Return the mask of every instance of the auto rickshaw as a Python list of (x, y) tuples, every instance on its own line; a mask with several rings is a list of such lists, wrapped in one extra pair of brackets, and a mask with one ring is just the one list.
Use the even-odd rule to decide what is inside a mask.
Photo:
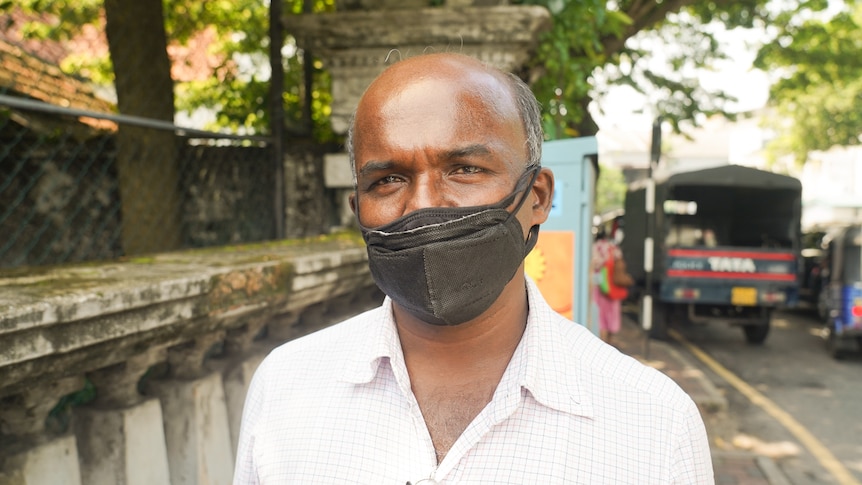
[(834, 358), (839, 359), (854, 346), (858, 349), (862, 349), (862, 223), (839, 228), (827, 234), (823, 239), (824, 256), (821, 274), (823, 278), (823, 286), (818, 303), (818, 310), (825, 321), (828, 334), (828, 349)]

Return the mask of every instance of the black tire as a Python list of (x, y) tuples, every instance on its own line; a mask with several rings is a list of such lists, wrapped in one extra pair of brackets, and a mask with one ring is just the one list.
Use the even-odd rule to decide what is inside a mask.
[(831, 357), (836, 360), (843, 360), (846, 355), (846, 351), (845, 340), (836, 335), (834, 324), (830, 322), (828, 329), (827, 349)]
[(746, 325), (742, 327), (745, 337), (747, 343), (753, 345), (761, 345), (765, 342), (770, 330), (770, 323), (768, 319), (764, 324)]

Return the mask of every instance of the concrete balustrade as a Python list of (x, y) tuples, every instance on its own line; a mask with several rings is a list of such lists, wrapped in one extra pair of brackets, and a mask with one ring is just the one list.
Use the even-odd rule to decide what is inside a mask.
[(166, 254), (126, 261), (0, 272), (0, 485), (230, 484), (243, 403), (253, 372), (269, 350), (281, 343), (316, 330), (377, 305), (382, 298), (367, 269), (365, 248), (356, 236), (332, 237), (326, 240), (297, 241)]

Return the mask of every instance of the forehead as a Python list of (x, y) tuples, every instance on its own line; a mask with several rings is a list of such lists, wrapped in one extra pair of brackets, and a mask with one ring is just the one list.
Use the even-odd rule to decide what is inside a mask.
[(357, 150), (371, 143), (404, 140), (409, 137), (417, 143), (443, 143), (466, 137), (494, 139), (502, 139), (522, 144), (524, 138), (523, 127), (511, 87), (503, 74), (494, 72), (475, 62), (464, 62), (460, 59), (434, 58), (413, 61), (409, 59), (393, 66), (377, 79), (364, 94), (356, 111), (354, 138)]

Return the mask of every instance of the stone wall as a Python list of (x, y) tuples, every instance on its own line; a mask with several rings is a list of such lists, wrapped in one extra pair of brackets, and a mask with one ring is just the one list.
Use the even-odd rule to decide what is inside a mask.
[[(63, 135), (44, 136), (10, 118), (6, 119), (0, 113), (0, 232), (3, 236), (0, 246), (0, 268), (28, 265), (43, 265), (82, 260), (114, 257), (120, 254), (119, 237), (119, 201), (116, 172), (113, 161), (116, 155), (113, 141), (108, 137), (91, 138), (82, 141)], [(73, 131), (74, 124), (68, 123), (69, 128), (61, 133)]]
[(183, 224), (185, 231), (186, 247), (205, 247), (270, 240), (275, 238), (275, 188), (273, 182), (275, 174), (274, 162), (271, 149), (267, 147), (215, 146), (183, 146), (180, 158), (180, 168), (183, 199)]
[(356, 234), (345, 234), (316, 239), (172, 253), (134, 260), (0, 273), (0, 485), (45, 484), (230, 484), (242, 406), (249, 379), (260, 360), (272, 347), (377, 305), (382, 298), (368, 272), (365, 249)]

